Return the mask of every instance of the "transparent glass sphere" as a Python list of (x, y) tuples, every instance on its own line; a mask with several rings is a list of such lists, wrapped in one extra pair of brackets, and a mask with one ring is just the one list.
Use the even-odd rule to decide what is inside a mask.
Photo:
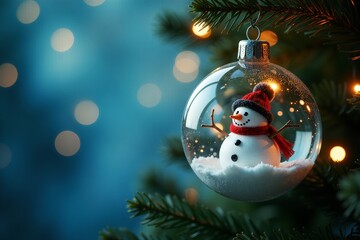
[[(320, 114), (316, 103), (311, 93), (299, 78), (284, 68), (269, 62), (267, 56), (257, 59), (250, 55), (250, 59), (245, 58), (218, 68), (208, 75), (196, 88), (189, 99), (185, 109), (182, 121), (182, 142), (187, 160), (198, 177), (209, 187), (220, 194), (237, 200), (258, 202), (271, 199), (281, 195), (294, 187), (304, 179), (311, 169), (320, 151), (322, 134)], [(280, 164), (273, 164), (265, 159), (245, 159), (250, 164), (240, 165), (236, 162), (223, 165), (224, 160), (220, 158), (220, 151), (229, 137), (214, 128), (202, 126), (211, 124), (211, 117), (213, 111), (213, 121), (217, 127), (230, 134), (230, 125), (234, 119), (228, 117), (234, 114), (232, 107), (233, 102), (242, 98), (247, 94), (253, 91), (254, 86), (262, 82), (268, 83), (274, 91), (275, 95), (270, 104), (273, 121), (269, 124), (278, 130), (291, 119), (291, 124), (300, 124), (295, 128), (286, 128), (280, 132), (284, 138), (293, 143), (294, 154), (287, 160), (281, 155)], [(235, 139), (229, 149), (236, 148), (236, 138), (240, 139), (245, 149), (250, 155), (255, 152), (260, 152), (267, 147), (262, 144), (262, 140), (256, 140), (262, 147), (252, 145), (247, 148), (244, 138), (255, 139), (256, 137), (231, 134), (235, 135)], [(271, 139), (267, 135), (262, 138), (272, 143)]]

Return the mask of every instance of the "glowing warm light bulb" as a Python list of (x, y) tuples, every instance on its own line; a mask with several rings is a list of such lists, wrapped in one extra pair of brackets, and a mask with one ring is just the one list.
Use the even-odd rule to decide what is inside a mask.
[(260, 40), (263, 40), (268, 42), (270, 46), (275, 46), (278, 41), (278, 37), (275, 32), (268, 30), (264, 30), (266, 31), (261, 32), (260, 36)]
[(356, 84), (354, 87), (354, 90), (356, 94), (359, 94), (360, 92), (360, 84)]
[(192, 29), (193, 33), (197, 36), (201, 38), (207, 38), (211, 35), (211, 31), (209, 26), (205, 26), (205, 23), (199, 23), (197, 22), (193, 24)]
[(346, 152), (344, 148), (340, 146), (337, 146), (333, 147), (330, 151), (330, 158), (335, 162), (340, 162), (344, 160), (346, 155)]

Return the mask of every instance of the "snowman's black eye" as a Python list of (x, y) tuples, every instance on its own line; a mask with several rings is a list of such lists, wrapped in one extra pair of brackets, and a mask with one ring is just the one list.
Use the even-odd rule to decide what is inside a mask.
[(240, 111), (236, 111), (235, 114), (238, 114), (239, 112)]
[(248, 116), (248, 112), (246, 112), (245, 111), (244, 116)]

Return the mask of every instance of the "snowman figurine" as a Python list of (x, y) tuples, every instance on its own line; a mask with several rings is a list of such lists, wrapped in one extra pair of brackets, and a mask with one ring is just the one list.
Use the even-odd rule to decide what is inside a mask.
[(289, 120), (284, 126), (277, 130), (269, 124), (273, 121), (273, 116), (270, 111), (270, 102), (274, 99), (275, 95), (274, 90), (266, 82), (261, 82), (254, 87), (253, 92), (247, 94), (242, 98), (235, 101), (232, 105), (233, 114), (230, 117), (232, 121), (230, 128), (231, 133), (227, 134), (216, 126), (213, 119), (214, 109), (211, 116), (212, 125), (202, 125), (202, 127), (209, 127), (214, 128), (224, 134), (226, 137), (221, 146), (219, 154), (220, 163), (223, 169), (235, 164), (242, 167), (253, 167), (261, 163), (271, 165), (276, 167), (280, 165), (281, 153), (287, 158), (291, 157), (295, 152), (291, 148), (293, 144), (289, 142), (280, 135), (280, 132), (287, 127), (299, 127), (298, 123), (291, 125)]

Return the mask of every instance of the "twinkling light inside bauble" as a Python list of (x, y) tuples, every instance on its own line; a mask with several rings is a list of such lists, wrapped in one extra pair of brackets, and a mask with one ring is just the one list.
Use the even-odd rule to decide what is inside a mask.
[(333, 146), (335, 147), (331, 148), (330, 153), (330, 158), (335, 162), (340, 162), (344, 160), (346, 156), (346, 152), (344, 148), (341, 146)]
[(360, 84), (355, 84), (354, 89), (355, 94), (356, 93), (360, 93)]
[(279, 88), (279, 84), (274, 82), (269, 82), (269, 84), (274, 91), (275, 92), (279, 91), (280, 89)]

